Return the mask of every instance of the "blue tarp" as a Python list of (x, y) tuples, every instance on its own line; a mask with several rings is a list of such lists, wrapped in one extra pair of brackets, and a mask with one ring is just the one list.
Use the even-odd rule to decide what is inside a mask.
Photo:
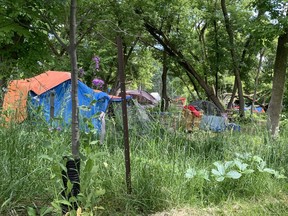
[[(72, 114), (72, 102), (71, 93), (72, 89), (71, 80), (68, 80), (64, 82), (40, 95), (35, 94), (34, 92), (30, 92), (31, 99), (30, 101), (31, 109), (35, 110), (40, 107), (44, 117), (47, 122), (51, 121), (50, 120), (50, 97), (52, 90), (55, 94), (54, 103), (54, 117), (60, 120), (62, 126), (71, 124)], [(101, 112), (106, 112), (110, 98), (109, 95), (103, 92), (95, 92), (90, 88), (86, 85), (80, 81), (78, 81), (78, 94), (79, 114), (80, 128), (86, 130), (88, 129), (85, 119), (90, 119), (89, 120), (97, 131), (101, 131), (101, 120), (98, 118)]]
[(221, 116), (205, 115), (203, 115), (201, 120), (200, 125), (199, 127), (204, 130), (210, 130), (214, 132), (221, 132), (225, 130), (227, 125), (226, 118)]

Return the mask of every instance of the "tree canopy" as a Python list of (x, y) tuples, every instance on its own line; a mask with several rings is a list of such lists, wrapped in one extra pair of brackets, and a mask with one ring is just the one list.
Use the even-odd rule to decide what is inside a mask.
[[(117, 87), (117, 57), (115, 37), (119, 35), (122, 37), (125, 57), (125, 69), (128, 81), (132, 88), (154, 89), (159, 83), (151, 82), (157, 77), (161, 77), (162, 72), (163, 52), (167, 53), (166, 65), (168, 70), (168, 89), (171, 82), (186, 86), (198, 97), (210, 99), (224, 111), (227, 105), (220, 100), (223, 93), (237, 93), (237, 86), (242, 83), (244, 95), (251, 95), (254, 90), (254, 82), (258, 70), (260, 53), (264, 53), (258, 79), (257, 94), (257, 99), (264, 103), (268, 103), (269, 93), (272, 85), (271, 80), (276, 52), (277, 37), (283, 33), (287, 25), (286, 12), (288, 3), (281, 1), (225, 1), (226, 9), (230, 24), (230, 30), (233, 35), (233, 44), (229, 43), (229, 34), (227, 34), (227, 24), (223, 15), (220, 1), (190, 1), (186, 0), (176, 1), (141, 1), (135, 0), (117, 1), (85, 1), (79, 0), (77, 8), (78, 32), (77, 40), (78, 66), (82, 80), (91, 86), (94, 78), (102, 79), (105, 83), (104, 90)], [(46, 70), (70, 70), (69, 56), (64, 47), (68, 45), (69, 35), (69, 0), (31, 1), (19, 0), (15, 1), (1, 0), (3, 6), (0, 10), (1, 18), (0, 34), (1, 48), (1, 58), (0, 66), (2, 79), (28, 77)], [(94, 57), (100, 57), (99, 68), (95, 69)], [(234, 82), (235, 70), (239, 72), (238, 83)], [(176, 78), (183, 82), (172, 82)], [(232, 47), (234, 58), (230, 55)], [(61, 37), (60, 43), (57, 37)]]

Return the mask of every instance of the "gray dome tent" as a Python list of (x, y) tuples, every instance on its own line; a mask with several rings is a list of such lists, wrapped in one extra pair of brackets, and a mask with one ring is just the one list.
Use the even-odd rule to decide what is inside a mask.
[(213, 103), (209, 101), (201, 100), (196, 100), (198, 101), (194, 101), (189, 104), (190, 105), (194, 106), (198, 111), (202, 110), (204, 113), (204, 115), (208, 115), (221, 116), (221, 112), (219, 108)]

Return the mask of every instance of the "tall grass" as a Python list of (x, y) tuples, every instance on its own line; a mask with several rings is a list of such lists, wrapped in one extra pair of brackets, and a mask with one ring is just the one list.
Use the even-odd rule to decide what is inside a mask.
[[(235, 203), (243, 205), (239, 213), (281, 214), (287, 210), (285, 206), (287, 183), (285, 179), (277, 179), (272, 174), (256, 172), (244, 178), (236, 179), (226, 179), (222, 182), (217, 182), (211, 176), (209, 181), (199, 177), (189, 179), (184, 176), (189, 168), (211, 170), (215, 161), (227, 161), (235, 159), (235, 153), (257, 155), (267, 162), (267, 167), (287, 173), (287, 145), (288, 135), (283, 128), (280, 140), (272, 140), (263, 128), (257, 127), (251, 123), (243, 126), (242, 132), (231, 132), (215, 133), (197, 130), (190, 134), (170, 128), (171, 124), (165, 124), (159, 120), (139, 124), (138, 119), (129, 119), (131, 166), (132, 194), (127, 194), (125, 178), (124, 147), (120, 120), (115, 120), (107, 120), (107, 136), (103, 145), (96, 141), (93, 133), (81, 133), (81, 169), (80, 173), (81, 185), (81, 193), (79, 197), (79, 205), (87, 215), (146, 215), (174, 207), (189, 206), (195, 208), (215, 208), (215, 214), (230, 215)], [(46, 124), (26, 122), (22, 124), (0, 129), (0, 140), (1, 144), (0, 155), (1, 159), (0, 180), (0, 214), (9, 215), (14, 210), (20, 215), (48, 215), (60, 215), (63, 199), (60, 195), (62, 185), (61, 172), (63, 166), (62, 157), (70, 154), (70, 129), (50, 130)], [(247, 207), (249, 200), (262, 200), (266, 200), (262, 206), (264, 210), (252, 205)], [(226, 212), (218, 210), (224, 205), (229, 207)], [(279, 200), (269, 204), (268, 199)]]

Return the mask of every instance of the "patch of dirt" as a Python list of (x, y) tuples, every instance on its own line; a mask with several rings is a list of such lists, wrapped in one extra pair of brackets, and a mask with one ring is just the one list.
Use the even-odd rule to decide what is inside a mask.
[(217, 210), (212, 208), (203, 209), (187, 208), (181, 208), (179, 209), (173, 209), (169, 211), (161, 212), (159, 212), (154, 214), (148, 215), (151, 216), (215, 216), (220, 214), (217, 214)]

